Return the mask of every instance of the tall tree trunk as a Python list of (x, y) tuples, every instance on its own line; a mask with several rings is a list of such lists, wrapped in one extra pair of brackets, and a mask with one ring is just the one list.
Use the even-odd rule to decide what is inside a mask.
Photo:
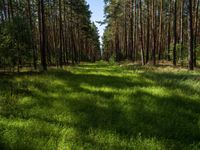
[(156, 50), (156, 37), (155, 33), (156, 35), (155, 31), (156, 33), (155, 24), (155, 20), (156, 22), (155, 17), (155, 4), (153, 0), (152, 3), (152, 28), (153, 40), (152, 45), (153, 43), (152, 48), (152, 57), (153, 65), (156, 65), (156, 52), (155, 54)]
[(140, 0), (139, 2), (141, 3), (139, 4), (140, 6), (139, 12), (140, 11), (139, 13), (140, 17), (139, 16), (140, 20), (140, 35), (141, 49), (141, 59), (142, 65), (145, 65), (144, 55), (144, 51), (143, 38), (143, 31), (142, 18), (142, 1)]
[(181, 10), (180, 15), (181, 15), (180, 19), (181, 17), (180, 22), (180, 42), (181, 46), (180, 51), (180, 58), (181, 66), (183, 66), (183, 46), (184, 42), (183, 44), (184, 38), (183, 40), (184, 36), (183, 30), (184, 32), (183, 27), (184, 12), (184, 0), (182, 0), (181, 5)]
[(45, 26), (45, 21), (44, 6), (44, 0), (39, 0), (40, 2), (41, 15), (40, 19), (41, 17), (41, 41), (40, 45), (41, 43), (41, 49), (42, 47), (41, 52), (41, 61), (43, 68), (44, 72), (45, 71), (47, 70), (46, 55), (46, 51), (45, 47), (46, 49), (45, 43), (46, 45)]
[(68, 58), (68, 50), (67, 35), (67, 28), (68, 30), (67, 26), (66, 11), (67, 11), (66, 6), (65, 4), (64, 7), (64, 34), (63, 39), (64, 37), (63, 42), (63, 53), (66, 53), (64, 54), (65, 56), (65, 60), (64, 58), (65, 65), (68, 64), (68, 60), (67, 62)]
[(168, 40), (167, 47), (167, 60), (170, 61), (171, 60), (170, 55), (170, 51), (171, 37), (171, 18), (172, 4), (171, 5), (172, 1), (170, 0), (169, 3), (169, 10), (168, 14), (169, 12), (168, 23), (168, 36), (167, 34), (168, 38), (167, 42)]
[(127, 59), (128, 54), (127, 45), (127, 20), (126, 22), (127, 16), (127, 11), (126, 7), (127, 8), (125, 3), (124, 10), (124, 46), (125, 58)]
[(119, 35), (118, 31), (119, 33), (118, 25), (116, 25), (115, 38), (115, 43), (116, 57), (116, 61), (119, 62), (120, 60), (120, 51), (119, 41), (119, 37), (118, 33)]
[(8, 1), (8, 15), (10, 21), (13, 17), (14, 15), (13, 9), (13, 5), (12, 0), (8, 0), (7, 3)]
[(147, 41), (146, 45), (147, 43), (146, 48), (146, 63), (148, 63), (149, 59), (149, 54), (150, 40), (150, 8), (149, 4), (150, 6), (149, 0), (147, 0), (147, 36), (146, 34), (147, 38), (147, 39), (146, 43)]
[(197, 65), (197, 50), (196, 52), (197, 46), (197, 40), (198, 32), (199, 28), (198, 30), (198, 25), (199, 19), (198, 21), (199, 17), (199, 6), (200, 0), (196, 0), (196, 6), (195, 21), (195, 28), (194, 43), (194, 67), (198, 66)]
[(160, 0), (160, 18), (159, 33), (159, 48), (158, 46), (159, 50), (158, 59), (161, 60), (162, 48), (162, 36), (163, 32), (162, 34), (163, 24), (163, 17), (162, 19), (163, 15), (163, 0)]
[(177, 60), (176, 56), (176, 52), (177, 38), (177, 0), (175, 0), (174, 3), (174, 23), (173, 30), (174, 36), (174, 40), (173, 55), (173, 65), (176, 66), (176, 58)]
[(62, 69), (63, 63), (63, 58), (62, 54), (63, 50), (63, 41), (62, 36), (63, 32), (62, 17), (62, 9), (61, 5), (62, 7), (61, 0), (59, 0), (59, 20), (60, 30), (59, 28), (60, 32), (60, 35), (59, 33), (60, 37), (59, 39), (60, 43), (59, 56), (59, 64)]
[(192, 0), (189, 0), (188, 7), (188, 13), (189, 11), (188, 20), (188, 51), (189, 57), (188, 55), (189, 59), (189, 70), (194, 70), (194, 64), (193, 55), (194, 57), (193, 52), (193, 5)]
[(5, 0), (3, 0), (3, 10), (4, 16), (3, 14), (4, 18), (3, 20), (7, 20), (7, 13)]
[(27, 0), (27, 6), (28, 12), (29, 24), (31, 32), (31, 34), (30, 38), (32, 50), (33, 56), (33, 64), (35, 71), (37, 69), (37, 65), (36, 50), (34, 44), (34, 38), (33, 25), (32, 16), (31, 9), (30, 0)]
[(133, 17), (134, 19), (133, 5), (134, 1), (132, 0), (130, 2), (130, 10), (131, 8), (130, 15), (130, 25), (129, 40), (129, 57), (132, 61), (134, 57), (134, 48), (133, 45), (134, 47), (133, 38), (134, 34), (133, 33)]
[(134, 45), (133, 60), (136, 61), (137, 59), (137, 0), (134, 0)]

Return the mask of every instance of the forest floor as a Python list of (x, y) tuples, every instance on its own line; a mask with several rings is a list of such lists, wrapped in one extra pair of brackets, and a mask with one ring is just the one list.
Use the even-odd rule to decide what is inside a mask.
[(74, 150), (89, 149), (106, 149), (120, 150), (123, 149), (153, 150), (166, 149), (200, 149), (200, 71), (196, 71), (190, 72), (185, 69), (175, 68), (169, 66), (155, 67), (143, 67), (135, 65), (110, 65), (103, 62), (99, 62), (95, 64), (82, 64), (78, 66), (70, 67), (66, 67), (63, 69), (50, 69), (45, 73), (25, 73), (9, 75), (0, 75), (0, 149), (16, 149), (38, 150), (42, 149), (49, 150), (65, 150), (70, 149)]

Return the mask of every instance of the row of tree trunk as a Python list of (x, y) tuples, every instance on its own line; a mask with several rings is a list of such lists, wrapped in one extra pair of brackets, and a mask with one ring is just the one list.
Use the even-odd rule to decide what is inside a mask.
[[(3, 0), (0, 3), (0, 28), (2, 26), (2, 30), (0, 29), (0, 33), (4, 31), (3, 28), (8, 28), (9, 24), (15, 24), (14, 20), (18, 17), (22, 18), (23, 21), (28, 23), (30, 31), (30, 39), (30, 43), (27, 43), (32, 51), (32, 55), (30, 58), (35, 69), (37, 70), (38, 62), (42, 62), (41, 63), (43, 70), (47, 70), (48, 65), (56, 65), (61, 67), (70, 63), (74, 64), (83, 61), (94, 61), (100, 58), (100, 45), (98, 32), (97, 28), (94, 23), (90, 21), (91, 13), (89, 7), (85, 0), (56, 0), (49, 1), (39, 0), (22, 0), (18, 1), (14, 0)], [(19, 51), (21, 51), (20, 47), (25, 44), (20, 43), (16, 43), (19, 45)], [(20, 28), (18, 32), (24, 32)], [(0, 64), (2, 58), (0, 56)], [(28, 57), (28, 51), (27, 54)]]
[[(150, 59), (154, 66), (160, 61), (165, 59), (172, 62), (175, 67), (179, 61), (182, 66), (184, 64), (185, 54), (186, 52), (188, 54), (189, 66), (188, 64), (190, 70), (193, 70), (197, 63), (197, 49), (199, 42), (199, 0), (156, 0), (152, 1), (148, 0), (143, 1), (141, 0), (124, 0), (126, 1), (107, 0), (106, 5), (105, 13), (107, 17), (107, 27), (106, 32), (115, 32), (115, 39), (112, 35), (105, 33), (104, 36), (104, 54), (106, 58), (114, 54), (111, 48), (118, 49), (116, 55), (117, 61), (125, 59), (129, 59), (135, 61), (139, 59), (138, 55), (142, 56), (141, 57), (141, 62), (143, 65), (148, 64)], [(185, 51), (186, 47), (188, 47), (188, 52)]]

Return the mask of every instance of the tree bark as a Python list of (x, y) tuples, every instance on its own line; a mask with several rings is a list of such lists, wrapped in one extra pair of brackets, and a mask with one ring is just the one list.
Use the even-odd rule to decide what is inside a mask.
[(61, 0), (59, 0), (59, 20), (60, 30), (59, 28), (60, 34), (59, 33), (60, 37), (59, 38), (60, 42), (59, 57), (59, 64), (62, 69), (63, 63), (63, 55), (62, 57), (63, 49), (63, 41), (62, 36), (63, 32), (62, 17), (62, 9), (61, 5), (62, 7)]
[(146, 45), (147, 43), (146, 48), (146, 63), (148, 63), (149, 59), (149, 54), (150, 40), (150, 11), (149, 0), (147, 0), (147, 33), (146, 38), (147, 36), (147, 40), (146, 43), (147, 41)]
[(174, 3), (174, 23), (173, 30), (174, 36), (174, 40), (173, 55), (173, 65), (176, 66), (176, 58), (177, 60), (176, 55), (176, 51), (177, 37), (177, 0), (175, 0)]
[(155, 26), (155, 4), (153, 0), (152, 3), (152, 31), (153, 37), (152, 35), (153, 39), (152, 45), (153, 43), (152, 50), (152, 57), (153, 65), (156, 65), (156, 52), (155, 54), (156, 50), (156, 37), (155, 33), (156, 35), (155, 31), (156, 33)]
[(188, 17), (188, 52), (189, 56), (188, 54), (189, 60), (189, 70), (194, 70), (194, 64), (193, 55), (194, 57), (193, 50), (193, 5), (192, 0), (189, 0), (188, 9), (189, 14)]
[(183, 46), (184, 42), (183, 44), (184, 38), (183, 40), (184, 36), (184, 35), (183, 31), (184, 33), (183, 26), (184, 12), (184, 1), (182, 1), (181, 4), (181, 12), (180, 15), (181, 15), (180, 19), (181, 17), (180, 22), (180, 42), (181, 46), (180, 51), (180, 58), (181, 66), (183, 66)]
[(197, 43), (198, 29), (198, 25), (199, 19), (198, 21), (199, 17), (199, 6), (200, 0), (196, 0), (196, 6), (195, 21), (195, 28), (194, 43), (194, 67), (198, 66), (197, 65), (197, 50), (196, 52), (197, 47)]
[(145, 65), (144, 55), (144, 51), (143, 38), (143, 31), (142, 18), (142, 4), (141, 0), (139, 1), (140, 3), (140, 10), (139, 8), (140, 12), (139, 11), (140, 19), (140, 35), (141, 49), (141, 59), (142, 65)]
[(43, 68), (44, 72), (45, 71), (47, 70), (46, 55), (46, 48), (45, 43), (46, 45), (45, 30), (45, 21), (44, 6), (44, 0), (38, 0), (40, 1), (39, 5), (40, 3), (41, 15), (41, 41), (40, 45), (41, 43), (41, 49), (42, 47), (41, 52), (41, 61)]

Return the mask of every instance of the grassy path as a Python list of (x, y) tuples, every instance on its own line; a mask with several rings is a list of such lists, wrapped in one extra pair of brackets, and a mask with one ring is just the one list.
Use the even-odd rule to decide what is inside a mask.
[(46, 73), (38, 73), (4, 76), (0, 75), (0, 149), (26, 149), (65, 150), (70, 149), (74, 150), (87, 149), (111, 149), (115, 150), (119, 149), (149, 149), (200, 149), (200, 71), (190, 72), (183, 70), (174, 69), (170, 67), (160, 68), (143, 68), (135, 66), (114, 66), (103, 63), (85, 64), (74, 67), (67, 67), (62, 70), (51, 69)]

